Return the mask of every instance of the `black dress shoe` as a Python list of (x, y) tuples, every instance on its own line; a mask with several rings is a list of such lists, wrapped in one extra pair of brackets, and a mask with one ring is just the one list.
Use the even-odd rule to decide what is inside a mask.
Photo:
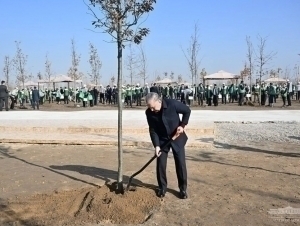
[(165, 197), (165, 195), (166, 191), (162, 189), (159, 189), (157, 193), (157, 196), (161, 198)]
[(187, 199), (188, 197), (187, 192), (182, 190), (179, 192), (179, 198), (182, 199)]

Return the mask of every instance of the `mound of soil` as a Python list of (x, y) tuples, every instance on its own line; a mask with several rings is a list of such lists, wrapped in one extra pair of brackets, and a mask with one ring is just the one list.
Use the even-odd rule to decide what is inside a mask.
[(129, 191), (124, 194), (117, 194), (111, 190), (111, 186), (106, 185), (100, 188), (87, 188), (69, 191), (56, 192), (52, 194), (41, 194), (19, 199), (10, 200), (5, 204), (0, 204), (0, 225), (29, 225), (33, 226), (52, 225), (58, 226), (59, 225), (80, 225), (102, 223), (125, 224), (139, 224), (145, 222), (152, 214), (153, 210), (158, 208), (161, 204), (160, 199), (156, 197), (155, 192), (147, 188), (138, 187), (133, 191)]

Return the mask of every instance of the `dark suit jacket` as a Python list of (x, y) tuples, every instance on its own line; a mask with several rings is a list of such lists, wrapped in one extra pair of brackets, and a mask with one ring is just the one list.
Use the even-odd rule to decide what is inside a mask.
[(0, 85), (0, 98), (8, 97), (8, 90), (6, 85)]
[(159, 91), (157, 86), (154, 86), (150, 87), (150, 92), (154, 92), (158, 94), (159, 92)]
[(40, 97), (39, 92), (39, 90), (33, 90), (32, 93), (32, 100), (35, 101), (39, 101)]
[[(191, 111), (189, 107), (182, 103), (176, 100), (172, 99), (164, 99), (162, 102), (162, 120), (170, 139), (176, 132), (178, 126), (184, 126), (188, 124), (189, 119)], [(152, 142), (155, 148), (157, 146), (161, 146), (167, 141), (158, 136), (158, 129), (156, 115), (158, 113), (152, 112), (149, 108), (146, 111), (147, 120), (149, 127), (149, 131)], [(184, 148), (188, 138), (186, 134), (182, 133), (176, 140), (171, 143), (172, 149), (177, 152)], [(178, 114), (182, 114), (182, 119), (181, 121)]]

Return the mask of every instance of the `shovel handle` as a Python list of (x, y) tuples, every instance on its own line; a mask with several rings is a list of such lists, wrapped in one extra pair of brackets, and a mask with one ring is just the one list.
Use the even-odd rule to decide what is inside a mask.
[[(154, 161), (157, 157), (155, 154), (141, 169), (132, 175), (129, 179), (126, 189), (128, 191), (131, 184), (133, 178), (142, 172), (148, 165)], [(164, 144), (161, 148), (161, 150), (165, 149), (168, 145), (169, 146), (172, 141), (176, 139), (179, 135), (177, 134), (172, 137), (172, 138), (168, 140), (168, 142)]]

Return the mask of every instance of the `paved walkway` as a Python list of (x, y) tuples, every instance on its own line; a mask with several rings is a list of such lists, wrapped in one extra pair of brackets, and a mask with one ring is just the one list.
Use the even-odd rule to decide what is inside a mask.
[[(117, 127), (118, 117), (118, 112), (115, 110), (101, 110), (97, 111), (52, 112), (38, 111), (30, 111), (0, 112), (0, 126), (20, 126), (24, 127), (28, 126), (59, 127), (75, 127), (79, 126), (88, 127), (115, 128)], [(190, 122), (188, 127), (197, 128), (205, 123), (210, 124), (213, 122), (235, 121), (233, 122), (248, 121), (256, 122), (263, 121), (300, 121), (300, 111), (293, 110), (265, 111), (208, 111), (194, 110), (191, 115)], [(147, 123), (144, 110), (123, 110), (123, 126), (130, 128), (147, 128)]]
[[(117, 145), (117, 124), (118, 112), (114, 110), (101, 110), (99, 111), (49, 112), (42, 111), (10, 112), (1, 112), (0, 125), (0, 142), (5, 143), (38, 143), (75, 144), (108, 145)], [(213, 144), (214, 136), (214, 122), (234, 122), (249, 121), (253, 122), (268, 121), (300, 121), (300, 111), (291, 111), (287, 110), (277, 111), (208, 111), (194, 110), (192, 112), (189, 124), (186, 130), (189, 137), (187, 147), (209, 147)], [(125, 110), (123, 113), (123, 146), (134, 146), (151, 147), (145, 111), (141, 110)]]

